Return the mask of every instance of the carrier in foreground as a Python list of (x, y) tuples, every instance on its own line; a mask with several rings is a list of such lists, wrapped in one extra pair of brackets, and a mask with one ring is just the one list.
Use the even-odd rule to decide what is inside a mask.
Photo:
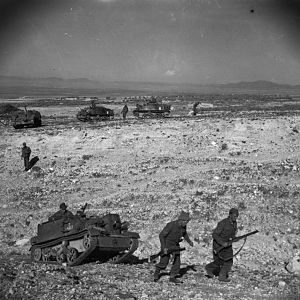
[(37, 262), (51, 262), (66, 263), (70, 266), (75, 266), (88, 261), (105, 261), (110, 260), (114, 263), (121, 263), (126, 261), (134, 252), (138, 247), (138, 243), (139, 233), (128, 231), (128, 226), (127, 222), (121, 222), (119, 214), (109, 214), (102, 216), (93, 216), (87, 217), (83, 211), (79, 211), (73, 217), (45, 222), (38, 225), (37, 232), (37, 236), (31, 238), (31, 260)]

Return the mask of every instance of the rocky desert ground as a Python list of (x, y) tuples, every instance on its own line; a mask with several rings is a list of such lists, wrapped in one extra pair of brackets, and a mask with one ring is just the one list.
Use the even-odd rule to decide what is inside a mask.
[[(300, 299), (300, 276), (286, 272), (285, 263), (300, 252), (300, 114), (296, 112), (282, 114), (246, 113), (189, 116), (174, 118), (138, 120), (130, 114), (125, 122), (120, 117), (113, 121), (88, 123), (80, 123), (75, 117), (77, 106), (58, 106), (36, 107), (43, 115), (43, 127), (16, 130), (12, 127), (0, 127), (0, 216), (0, 254), (0, 299), (226, 299)], [(30, 238), (36, 235), (37, 226), (57, 210), (60, 202), (66, 202), (73, 213), (88, 201), (90, 205), (86, 214), (103, 215), (109, 212), (120, 214), (121, 219), (130, 223), (130, 230), (140, 233), (139, 249), (134, 253), (137, 262), (118, 265), (94, 262), (71, 268), (58, 265), (31, 263), (29, 258)], [(148, 256), (157, 252), (160, 248), (158, 235), (166, 223), (176, 218), (182, 209), (189, 212), (193, 218), (188, 225), (188, 231), (195, 247), (180, 243), (187, 250), (182, 253), (182, 285), (169, 284), (167, 273), (157, 283), (153, 282), (154, 265), (144, 261)], [(238, 223), (239, 235), (258, 229), (259, 234), (249, 237), (242, 251), (235, 257), (230, 283), (225, 284), (205, 277), (204, 265), (212, 260), (212, 230), (221, 219), (226, 217), (229, 209), (234, 206), (240, 209)], [(40, 160), (30, 172), (24, 172), (20, 154), (23, 141), (32, 148), (32, 156), (38, 156)], [(234, 244), (234, 249), (238, 250), (242, 242)]]

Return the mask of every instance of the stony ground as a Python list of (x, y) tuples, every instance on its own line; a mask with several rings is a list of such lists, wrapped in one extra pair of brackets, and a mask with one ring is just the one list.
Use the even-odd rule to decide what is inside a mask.
[[(300, 248), (300, 151), (300, 116), (288, 115), (279, 117), (242, 115), (226, 117), (164, 119), (160, 120), (136, 120), (105, 122), (93, 124), (80, 123), (73, 118), (74, 108), (57, 111), (56, 107), (40, 108), (44, 117), (44, 126), (40, 128), (20, 130), (0, 126), (1, 145), (0, 160), (0, 253), (3, 258), (0, 264), (0, 298), (17, 299), (300, 299), (300, 278), (285, 271), (284, 265)], [(111, 212), (120, 214), (122, 220), (130, 222), (130, 230), (139, 232), (141, 237), (135, 263), (119, 265), (95, 262), (72, 268), (55, 265), (32, 264), (28, 259), (30, 245), (27, 241), (36, 234), (37, 224), (47, 220), (63, 200), (74, 213), (87, 201), (91, 205), (86, 214), (101, 215)], [(225, 217), (232, 206), (240, 208), (239, 235), (257, 229), (259, 233), (249, 238), (243, 250), (235, 259), (231, 283), (223, 284), (205, 277), (203, 266), (211, 260), (211, 233), (218, 221)], [(159, 250), (158, 234), (166, 223), (176, 218), (181, 210), (189, 211), (192, 217), (187, 229), (195, 245), (193, 248), (183, 242), (182, 246), (188, 249), (182, 253), (182, 285), (175, 285), (168, 283), (168, 276), (163, 276), (157, 284), (152, 281), (154, 266), (143, 260)], [(31, 172), (23, 172), (23, 162), (20, 157), (21, 146), (24, 141), (31, 147), (33, 156), (41, 158)], [(69, 118), (65, 125), (56, 123), (55, 118), (63, 115)], [(240, 247), (240, 242), (235, 244), (235, 251)]]

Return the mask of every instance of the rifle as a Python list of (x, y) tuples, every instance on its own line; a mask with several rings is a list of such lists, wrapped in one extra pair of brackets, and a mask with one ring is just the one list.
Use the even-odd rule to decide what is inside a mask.
[(163, 250), (162, 250), (156, 254), (150, 256), (150, 262), (157, 258), (157, 257), (167, 255), (174, 253), (172, 252), (181, 251), (179, 252), (186, 250), (186, 248), (176, 247), (171, 247), (173, 248), (168, 248), (167, 253), (166, 255)]
[[(245, 239), (245, 242), (247, 237), (257, 233), (260, 231), (256, 230), (254, 231), (253, 231), (249, 233), (236, 237), (232, 238), (230, 241), (230, 245), (234, 242), (236, 242), (242, 239)], [(214, 250), (215, 255), (216, 254), (220, 254), (218, 253), (225, 248), (229, 247), (228, 246), (226, 247), (222, 246), (218, 249)], [(235, 256), (240, 252), (243, 246), (242, 246), (240, 250), (233, 256)]]

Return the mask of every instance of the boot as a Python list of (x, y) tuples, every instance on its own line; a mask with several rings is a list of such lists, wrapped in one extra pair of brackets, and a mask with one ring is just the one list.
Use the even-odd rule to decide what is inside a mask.
[(211, 269), (210, 271), (210, 267), (209, 269), (206, 265), (205, 268), (207, 275), (208, 278), (213, 278), (214, 276), (214, 274), (213, 273)]
[(228, 274), (225, 272), (221, 270), (220, 274), (219, 275), (218, 280), (221, 282), (230, 282), (230, 279), (228, 278)]
[(218, 280), (221, 282), (230, 282), (230, 279), (228, 278), (228, 274), (230, 270), (231, 269), (227, 266), (223, 266), (220, 271)]
[(155, 270), (154, 277), (154, 282), (157, 282), (159, 280), (160, 276), (160, 269), (156, 268)]
[(169, 282), (176, 284), (179, 284), (183, 282), (180, 281), (174, 277), (170, 277)]
[(221, 282), (230, 282), (231, 280), (229, 278), (225, 277), (221, 277), (219, 276), (218, 280)]

